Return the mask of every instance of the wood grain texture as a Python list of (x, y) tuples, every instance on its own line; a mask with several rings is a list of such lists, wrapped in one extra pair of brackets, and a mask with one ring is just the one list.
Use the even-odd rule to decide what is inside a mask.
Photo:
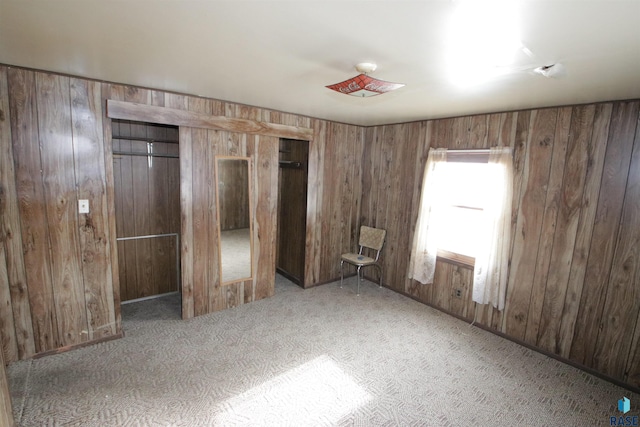
[[(14, 427), (14, 422), (12, 409), (11, 396), (5, 366), (5, 361), (2, 350), (0, 353), (0, 426), (5, 427)], [(0, 336), (2, 340), (3, 336)]]
[(3, 278), (0, 282), (0, 292), (5, 295), (2, 300), (4, 309), (0, 313), (0, 321), (8, 330), (2, 333), (3, 339), (2, 349), (7, 363), (32, 356), (35, 352), (33, 331), (32, 327), (22, 243), (15, 170), (14, 170), (9, 99), (8, 79), (6, 67), (0, 67), (0, 245), (3, 252), (2, 268), (5, 272)]
[(640, 129), (640, 122), (637, 121), (637, 127), (628, 137), (635, 138), (627, 180), (621, 218), (611, 270), (594, 357), (594, 365), (600, 371), (617, 378), (625, 378), (628, 374), (626, 370), (626, 361), (629, 354), (633, 340), (633, 335), (640, 309), (640, 255), (640, 137), (637, 133)]
[(537, 346), (556, 354), (560, 353), (560, 344), (557, 340), (563, 311), (580, 218), (582, 211), (582, 198), (588, 163), (588, 146), (590, 142), (595, 110), (594, 104), (582, 107), (575, 107), (571, 119), (570, 135), (568, 140), (565, 170), (560, 197), (560, 204), (556, 221), (556, 231), (554, 235), (548, 281), (545, 290), (542, 315), (540, 323)]
[(131, 101), (127, 102), (113, 101), (109, 100), (107, 104), (107, 114), (109, 118), (132, 120), (143, 122), (158, 123), (196, 128), (217, 129), (240, 133), (308, 140), (312, 138), (312, 129), (302, 128), (271, 123), (260, 122), (252, 120), (215, 116), (209, 114), (169, 108), (156, 107)]
[[(633, 174), (629, 174), (636, 136), (640, 103), (636, 101), (569, 107), (572, 116), (565, 161), (560, 174), (552, 164), (563, 129), (560, 109), (554, 108), (445, 119), (367, 128), (340, 124), (209, 99), (213, 116), (224, 117), (223, 124), (242, 120), (306, 129), (304, 139), (310, 139), (305, 274), (307, 286), (335, 279), (339, 273), (336, 258), (343, 249), (355, 247), (359, 223), (383, 226), (389, 231), (383, 258), (384, 282), (396, 290), (408, 289), (414, 297), (452, 311), (519, 339), (529, 335), (557, 354), (637, 385), (639, 335), (631, 332), (623, 343), (618, 327), (636, 330), (639, 319), (635, 283), (637, 279), (637, 193)], [(60, 348), (62, 340), (71, 340), (67, 330), (57, 330), (70, 310), (59, 306), (61, 295), (76, 295), (65, 288), (59, 289), (60, 259), (52, 257), (48, 247), (70, 247), (77, 276), (64, 283), (89, 285), (78, 266), (84, 268), (81, 223), (75, 214), (64, 227), (59, 227), (65, 210), (79, 194), (81, 169), (72, 164), (62, 176), (53, 176), (52, 169), (60, 169), (62, 153), (75, 145), (73, 97), (84, 99), (102, 118), (102, 150), (104, 162), (104, 178), (91, 175), (89, 187), (98, 182), (107, 199), (106, 234), (113, 243), (115, 234), (114, 174), (109, 122), (104, 110), (107, 98), (188, 112), (190, 97), (110, 84), (101, 84), (101, 106), (91, 106), (96, 91), (88, 81), (11, 68), (7, 69), (7, 92), (0, 101), (9, 105), (10, 135), (14, 172), (17, 213), (9, 215), (23, 248), (12, 256), (22, 257), (26, 285), (10, 290), (16, 339), (19, 340), (18, 326), (26, 316), (15, 312), (21, 299), (30, 310), (33, 338), (25, 338), (25, 350), (31, 344), (34, 353)], [(423, 168), (428, 147), (475, 148), (504, 144), (514, 148), (514, 202), (512, 208), (513, 245), (506, 311), (501, 312), (452, 297), (452, 288), (459, 287), (466, 293), (472, 271), (439, 261), (437, 286), (423, 286), (406, 280), (407, 249), (416, 216)], [(182, 226), (183, 317), (193, 317), (193, 265), (194, 261), (193, 208), (193, 148), (186, 128), (180, 130), (180, 177), (181, 217), (170, 221)], [(219, 131), (220, 150), (252, 153), (257, 178), (263, 154), (271, 159), (271, 145), (247, 128), (237, 133), (207, 129), (207, 140), (212, 142)], [(264, 273), (264, 280), (220, 288), (220, 300), (208, 296), (207, 310), (222, 309), (271, 295), (270, 278)], [(100, 257), (111, 258), (113, 314), (119, 329), (119, 281), (116, 244), (101, 249)], [(87, 293), (81, 292), (71, 311), (87, 315), (87, 332), (93, 308), (87, 306)], [(100, 121), (77, 116), (87, 128), (78, 130), (92, 135), (91, 127), (100, 128)], [(68, 144), (52, 148), (50, 131), (57, 130)], [(548, 209), (558, 200), (555, 229)], [(55, 192), (55, 200), (66, 200), (59, 211), (49, 206)], [(36, 89), (36, 79), (52, 86), (41, 93)], [(256, 240), (270, 240), (263, 229), (255, 231)], [(66, 197), (53, 186), (69, 188), (74, 197)], [(5, 244), (5, 266), (20, 266), (11, 261)], [(276, 202), (274, 197), (261, 203), (269, 207)], [(274, 251), (261, 254), (273, 262)], [(208, 264), (209, 277), (218, 275)], [(189, 159), (182, 158), (186, 143), (187, 148)], [(154, 187), (154, 198), (164, 198)], [(594, 109), (593, 120), (584, 120)], [(150, 220), (148, 224), (157, 225), (162, 221)], [(71, 79), (79, 83), (73, 91)], [(274, 174), (268, 185), (278, 181)], [(550, 254), (546, 242), (552, 242)]]
[(319, 283), (320, 279), (320, 258), (319, 254), (321, 242), (321, 219), (319, 216), (320, 208), (322, 204), (322, 190), (324, 166), (323, 146), (326, 135), (326, 122), (318, 120), (314, 120), (312, 125), (314, 130), (314, 137), (309, 143), (307, 198), (306, 225), (305, 248), (305, 273), (304, 284), (310, 284)]
[(58, 331), (56, 327), (56, 307), (54, 303), (51, 273), (51, 263), (49, 249), (49, 233), (44, 205), (44, 188), (42, 178), (42, 166), (39, 145), (33, 142), (39, 140), (39, 129), (37, 119), (37, 110), (35, 73), (20, 69), (8, 69), (8, 80), (10, 88), (11, 132), (17, 190), (24, 256), (24, 262), (36, 353), (52, 350), (58, 346)]
[(74, 162), (76, 175), (77, 199), (85, 199), (90, 201), (90, 213), (78, 215), (82, 273), (89, 340), (107, 337), (116, 334), (116, 324), (113, 295), (113, 283), (110, 254), (110, 242), (108, 238), (108, 213), (105, 183), (106, 179), (104, 152), (102, 114), (100, 114), (101, 92), (101, 84), (73, 78), (70, 83)]
[(101, 86), (101, 108), (94, 113), (102, 115), (103, 151), (104, 155), (105, 185), (107, 201), (107, 208), (108, 228), (107, 235), (109, 240), (111, 277), (113, 282), (111, 287), (113, 292), (115, 329), (116, 336), (122, 334), (121, 309), (121, 292), (120, 283), (119, 260), (120, 248), (116, 240), (117, 233), (116, 226), (115, 193), (114, 195), (114, 159), (112, 154), (113, 150), (112, 131), (111, 120), (107, 118), (104, 112), (104, 108), (107, 98), (120, 99), (124, 98), (111, 85), (104, 83)]
[(508, 286), (511, 290), (507, 295), (507, 304), (504, 315), (508, 317), (506, 328), (507, 334), (522, 340), (525, 336), (529, 308), (531, 299), (542, 295), (532, 293), (533, 278), (535, 271), (546, 194), (545, 189), (548, 181), (557, 114), (557, 109), (534, 111), (531, 116), (530, 126), (532, 130), (528, 135), (527, 146), (528, 150), (523, 173), (523, 179), (526, 185), (522, 190), (515, 235), (514, 236), (511, 270)]
[(85, 292), (82, 274), (79, 232), (75, 225), (78, 221), (76, 212), (77, 206), (76, 181), (74, 167), (74, 156), (71, 120), (71, 103), (69, 93), (70, 78), (45, 74), (36, 74), (38, 113), (38, 123), (46, 215), (51, 247), (51, 272), (54, 300), (56, 307), (56, 319), (59, 341), (58, 346), (74, 345), (88, 340), (88, 330), (87, 315), (85, 308)]
[(559, 210), (561, 203), (561, 194), (572, 113), (572, 108), (560, 108), (558, 112), (558, 117), (555, 129), (548, 182), (546, 186), (546, 191), (538, 251), (532, 285), (532, 294), (537, 296), (532, 299), (529, 307), (525, 335), (525, 341), (532, 344), (537, 343), (545, 296), (546, 288), (549, 276), (549, 270), (552, 259), (552, 252)]
[(279, 139), (267, 136), (259, 136), (255, 146), (256, 152), (246, 154), (253, 154), (255, 159), (253, 167), (256, 184), (253, 188), (254, 196), (254, 216), (255, 220), (254, 241), (254, 255), (256, 268), (255, 273), (255, 300), (275, 295), (276, 241), (277, 224), (278, 164)]
[(182, 319), (188, 319), (194, 317), (195, 313), (194, 308), (194, 291), (193, 270), (194, 255), (193, 207), (193, 195), (192, 190), (193, 186), (191, 168), (193, 157), (191, 133), (190, 129), (186, 128), (181, 128), (179, 135), (180, 161), (180, 195), (181, 217), (181, 275), (182, 297)]
[(300, 167), (294, 168), (280, 164), (278, 178), (278, 236), (276, 264), (279, 271), (283, 272), (296, 283), (304, 287), (304, 280), (306, 237), (308, 154), (308, 142), (303, 141), (280, 139), (279, 161), (299, 162)]
[[(636, 290), (638, 249), (637, 223), (638, 197), (629, 171), (639, 114), (637, 101), (534, 110), (411, 123), (412, 131), (407, 131), (403, 125), (378, 126), (365, 129), (363, 158), (361, 222), (386, 223), (391, 250), (384, 259), (385, 281), (392, 288), (402, 283), (405, 292), (423, 301), (537, 346), (637, 386), (640, 337), (636, 331), (640, 309)], [(472, 281), (472, 271), (438, 260), (434, 285), (422, 285), (406, 279), (406, 271), (391, 264), (404, 261), (394, 259), (406, 231), (400, 210), (411, 210), (411, 222), (415, 222), (426, 152), (430, 146), (468, 149), (499, 145), (511, 146), (514, 151), (514, 197), (512, 209), (512, 250), (506, 309), (502, 313), (490, 307), (470, 304), (466, 281)], [(394, 165), (403, 158), (406, 146), (400, 146), (405, 134), (421, 140), (419, 149), (408, 148), (413, 152), (413, 185), (406, 185), (408, 180)], [(464, 297), (459, 299), (453, 296), (456, 288), (462, 290)]]
[(571, 348), (570, 358), (587, 366), (593, 366), (598, 336), (609, 279), (621, 215), (633, 144), (633, 138), (640, 105), (637, 101), (632, 103), (614, 103), (612, 112), (609, 132), (607, 141), (598, 141), (597, 144), (606, 144), (606, 150), (601, 182), (599, 184), (599, 193), (590, 250), (587, 261), (585, 277)]
[(559, 348), (558, 353), (563, 357), (569, 358), (574, 330), (579, 309), (583, 286), (585, 280), (587, 259), (591, 248), (599, 188), (602, 177), (607, 144), (606, 144), (612, 109), (612, 104), (598, 104), (595, 108), (593, 131), (586, 150), (587, 159), (586, 174), (582, 199), (582, 207), (580, 220), (576, 234), (576, 239), (567, 288), (557, 340)]

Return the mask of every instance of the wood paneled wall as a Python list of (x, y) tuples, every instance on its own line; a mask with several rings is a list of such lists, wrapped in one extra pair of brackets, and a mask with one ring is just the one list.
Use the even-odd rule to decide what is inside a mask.
[[(309, 183), (307, 215), (305, 284), (309, 286), (337, 278), (337, 255), (355, 247), (361, 193), (361, 161), (364, 138), (363, 128), (224, 102), (11, 67), (0, 66), (0, 288), (2, 348), (7, 362), (121, 334), (120, 309), (120, 273), (116, 231), (116, 219), (111, 120), (105, 116), (106, 99), (110, 99), (205, 113), (211, 115), (314, 129), (309, 148)], [(191, 317), (273, 295), (275, 260), (275, 214), (277, 205), (278, 137), (183, 127), (180, 131), (181, 206), (183, 317)], [(217, 283), (217, 257), (213, 171), (215, 154), (253, 155), (254, 202), (257, 224), (254, 231), (256, 274), (251, 282), (221, 287)], [(90, 199), (91, 214), (77, 213), (77, 199)]]
[[(365, 129), (361, 223), (388, 229), (387, 242), (382, 254), (384, 281), (392, 289), (409, 294), (422, 301), (476, 322), (521, 341), (637, 387), (640, 381), (640, 101), (606, 103), (426, 121)], [(489, 306), (479, 306), (471, 301), (472, 270), (438, 260), (434, 284), (424, 285), (406, 279), (412, 237), (417, 215), (422, 177), (429, 147), (462, 148), (486, 148), (497, 145), (513, 146), (515, 175), (512, 217), (513, 235), (506, 308), (502, 313)], [(462, 289), (462, 298), (455, 297), (454, 289)]]
[(299, 285), (304, 287), (304, 274), (305, 268), (307, 187), (309, 152), (309, 143), (305, 141), (286, 139), (280, 139), (279, 158), (280, 162), (279, 173), (277, 258), (276, 265), (279, 272)]
[[(117, 238), (174, 233), (180, 234), (180, 163), (178, 158), (161, 157), (131, 156), (124, 154), (114, 154), (113, 163), (116, 223)], [(138, 240), (117, 241), (119, 265), (120, 293), (122, 301), (171, 292), (178, 290), (178, 266), (176, 260), (176, 238), (172, 236)], [(147, 142), (135, 138), (153, 138), (152, 153), (178, 155), (178, 128), (125, 121), (112, 121), (113, 150), (117, 152), (130, 153), (148, 153)], [(159, 142), (157, 141), (175, 141), (175, 143)]]
[[(1, 324), (5, 325), (3, 349), (7, 361), (115, 335), (119, 332), (119, 313), (114, 306), (114, 297), (106, 188), (105, 155), (103, 151), (103, 117), (100, 111), (100, 83), (68, 77), (0, 67), (2, 114), (3, 207), (2, 212), (4, 260), (0, 295), (10, 295), (9, 311), (3, 309)], [(77, 199), (89, 199), (91, 212), (87, 214), (77, 214)]]
[(12, 410), (11, 398), (5, 366), (3, 352), (0, 351), (0, 427), (11, 427), (15, 426)]

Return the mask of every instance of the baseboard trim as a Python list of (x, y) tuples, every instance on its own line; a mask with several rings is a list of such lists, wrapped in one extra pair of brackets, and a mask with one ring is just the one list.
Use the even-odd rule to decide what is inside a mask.
[(42, 357), (58, 354), (81, 348), (100, 343), (106, 342), (124, 337), (124, 332), (119, 332), (119, 333), (105, 337), (85, 342), (78, 344), (61, 347), (56, 349), (43, 352), (35, 354), (32, 358), (34, 359), (38, 359)]

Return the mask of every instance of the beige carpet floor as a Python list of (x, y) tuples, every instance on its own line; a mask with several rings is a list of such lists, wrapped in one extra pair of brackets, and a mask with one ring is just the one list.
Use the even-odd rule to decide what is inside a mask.
[(631, 401), (632, 410), (626, 415), (637, 415), (640, 396), (567, 365), (465, 323), (391, 291), (366, 281), (358, 298), (353, 277), (342, 290), (335, 283), (304, 290), (278, 276), (275, 297), (186, 321), (179, 320), (179, 300), (173, 296), (123, 306), (125, 338), (43, 358), (12, 363), (8, 369), (16, 422), (22, 426), (352, 426), (472, 426), (501, 425), (582, 426), (609, 425), (609, 416), (617, 416), (617, 400), (626, 395)]

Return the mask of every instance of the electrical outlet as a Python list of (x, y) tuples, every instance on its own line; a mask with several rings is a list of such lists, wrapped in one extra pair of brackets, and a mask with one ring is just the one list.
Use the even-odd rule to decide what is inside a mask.
[(462, 290), (460, 289), (455, 289), (454, 292), (455, 297), (460, 298), (462, 297)]
[(81, 214), (88, 214), (89, 212), (89, 200), (85, 199), (79, 199), (78, 202), (78, 212)]

